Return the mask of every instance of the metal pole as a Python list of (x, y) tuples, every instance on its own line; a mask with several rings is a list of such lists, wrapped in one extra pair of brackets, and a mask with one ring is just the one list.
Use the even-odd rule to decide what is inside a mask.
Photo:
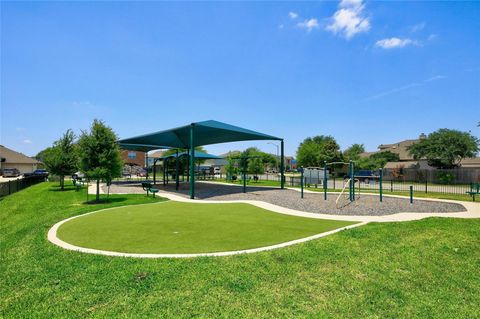
[(164, 157), (163, 162), (163, 184), (165, 187), (166, 183), (166, 160)]
[(324, 165), (324, 180), (323, 182), (324, 186), (323, 184), (324, 192), (324, 200), (327, 200), (327, 181), (328, 183), (327, 176), (327, 163), (325, 160)]
[(195, 161), (194, 132), (194, 123), (192, 123), (190, 129), (190, 191), (189, 189), (191, 199), (194, 199), (195, 195), (195, 173), (194, 175), (195, 166), (194, 161)]
[(176, 179), (176, 189), (178, 192), (179, 186), (179, 165), (178, 148), (176, 151), (176, 171), (175, 175)]
[(352, 175), (353, 179), (352, 190), (352, 196), (354, 202), (355, 200), (355, 185), (354, 170), (354, 163), (352, 160)]
[(352, 190), (353, 174), (353, 170), (352, 161), (350, 161), (349, 164), (349, 174), (350, 178), (349, 191), (349, 197), (350, 201), (353, 201), (353, 197), (352, 196), (353, 192)]
[(156, 164), (157, 160), (155, 159), (154, 158), (153, 169), (153, 184), (156, 184)]
[(242, 167), (243, 189), (243, 193), (246, 193), (246, 172), (247, 166), (246, 168), (247, 160), (246, 158), (242, 158)]
[(149, 151), (145, 152), (145, 158), (146, 174), (146, 180), (148, 180), (148, 152)]
[(282, 138), (281, 143), (281, 161), (280, 165), (281, 175), (281, 189), (284, 189), (284, 141)]
[(379, 185), (380, 201), (381, 203), (383, 200), (383, 188), (382, 190), (383, 183), (382, 185), (383, 181), (383, 169), (380, 169)]
[(166, 184), (168, 185), (169, 180), (168, 171), (168, 167), (169, 159), (168, 157), (165, 161), (166, 175)]
[(301, 179), (300, 183), (301, 189), (301, 197), (303, 200), (304, 196), (304, 172), (303, 167), (300, 168), (301, 174)]
[(410, 204), (414, 203), (413, 202), (413, 186), (411, 185), (409, 186), (410, 194)]

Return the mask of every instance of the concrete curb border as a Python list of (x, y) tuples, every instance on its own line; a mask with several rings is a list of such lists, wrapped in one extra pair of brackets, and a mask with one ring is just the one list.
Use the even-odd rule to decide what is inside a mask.
[[(424, 213), (406, 212), (389, 215), (377, 216), (363, 216), (335, 215), (311, 213), (291, 209), (261, 201), (249, 200), (231, 200), (227, 201), (199, 200), (193, 200), (167, 192), (161, 191), (158, 195), (174, 201), (190, 203), (203, 204), (245, 203), (274, 212), (294, 216), (321, 219), (349, 221), (356, 221), (356, 224), (343, 227), (311, 236), (273, 245), (243, 250), (206, 253), (174, 254), (154, 254), (126, 253), (93, 249), (76, 246), (63, 241), (57, 237), (58, 228), (64, 223), (83, 216), (125, 206), (113, 207), (90, 212), (65, 219), (55, 224), (48, 232), (47, 238), (52, 243), (62, 248), (79, 252), (109, 256), (129, 257), (140, 258), (186, 258), (215, 256), (216, 257), (260, 252), (272, 250), (297, 244), (320, 238), (345, 230), (365, 225), (370, 222), (398, 222), (416, 220), (431, 217), (476, 218), (480, 218), (480, 203), (473, 203), (450, 200), (430, 199), (421, 199), (424, 200), (455, 203), (463, 205), (467, 211), (465, 212), (443, 213)], [(138, 205), (155, 205), (164, 203), (166, 202), (158, 202)], [(394, 197), (404, 198), (405, 197), (394, 195), (388, 195)]]

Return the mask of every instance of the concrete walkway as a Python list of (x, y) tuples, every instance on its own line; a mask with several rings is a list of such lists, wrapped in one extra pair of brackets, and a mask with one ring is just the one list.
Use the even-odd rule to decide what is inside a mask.
[[(194, 200), (180, 196), (170, 192), (160, 191), (156, 195), (180, 202), (219, 204), (220, 203), (246, 203), (279, 213), (297, 216), (322, 219), (354, 221), (361, 222), (397, 222), (415, 220), (431, 217), (477, 218), (480, 218), (480, 203), (440, 199), (425, 198), (421, 198), (422, 201), (443, 202), (454, 203), (459, 204), (465, 207), (466, 211), (461, 212), (443, 213), (426, 213), (404, 212), (395, 214), (378, 216), (356, 215), (339, 215), (311, 213), (292, 209), (257, 200), (210, 200), (204, 199), (200, 200), (196, 199)], [(96, 190), (95, 185), (91, 185), (89, 189), (89, 194), (95, 194)], [(409, 197), (394, 195), (383, 195), (386, 197), (402, 198), (404, 199)], [(304, 190), (305, 193), (318, 194), (318, 192)], [(209, 182), (203, 182), (206, 183), (226, 185), (225, 183)], [(374, 194), (362, 194), (362, 196), (379, 196)], [(299, 188), (288, 188), (288, 189), (300, 192)], [(232, 185), (232, 187), (241, 187), (241, 185)], [(339, 193), (330, 193), (334, 195)]]
[[(421, 200), (440, 201), (458, 203), (464, 206), (468, 210), (464, 212), (444, 213), (417, 213), (405, 212), (396, 214), (380, 216), (349, 216), (322, 214), (305, 212), (299, 211), (260, 201), (252, 200), (233, 200), (229, 201), (207, 200), (193, 200), (167, 192), (162, 191), (157, 195), (179, 202), (202, 204), (243, 203), (249, 204), (278, 213), (296, 216), (312, 218), (333, 220), (356, 221), (356, 224), (307, 237), (274, 245), (244, 250), (191, 254), (148, 254), (126, 253), (100, 250), (81, 247), (73, 245), (63, 241), (57, 237), (57, 229), (64, 223), (79, 217), (111, 209), (110, 208), (72, 217), (61, 221), (55, 224), (48, 232), (48, 240), (54, 244), (65, 249), (77, 251), (85, 253), (113, 256), (141, 258), (186, 258), (212, 256), (226, 256), (249, 253), (253, 253), (281, 248), (327, 236), (344, 230), (365, 225), (370, 222), (400, 222), (405, 221), (418, 220), (429, 217), (477, 218), (480, 218), (480, 203), (466, 202), (448, 200), (426, 199)], [(95, 185), (91, 185), (88, 190), (90, 194), (95, 194), (96, 190)], [(144, 205), (160, 205), (162, 202), (154, 204), (141, 204)], [(395, 196), (403, 198), (402, 196)]]

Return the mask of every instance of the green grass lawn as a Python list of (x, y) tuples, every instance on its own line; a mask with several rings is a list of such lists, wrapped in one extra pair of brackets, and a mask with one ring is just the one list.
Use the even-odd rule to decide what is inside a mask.
[(444, 318), (480, 318), (480, 288), (480, 220), (437, 218), (401, 223), (375, 223), (342, 232), (320, 239), (268, 252), (226, 257), (205, 257), (193, 259), (140, 259), (100, 256), (64, 250), (48, 242), (46, 236), (51, 226), (60, 220), (99, 208), (152, 202), (154, 200), (141, 195), (112, 195), (113, 201), (99, 205), (84, 205), (85, 193), (72, 190), (60, 192), (51, 184), (43, 182), (0, 200), (0, 317), (7, 318), (168, 318), (226, 318)]
[(170, 201), (165, 203), (122, 207), (83, 216), (67, 222), (58, 229), (57, 236), (68, 243), (83, 247), (121, 252), (136, 253), (199, 253), (238, 250), (267, 246), (309, 236), (341, 227), (353, 224), (353, 222), (313, 219), (279, 214), (247, 204), (195, 204)]

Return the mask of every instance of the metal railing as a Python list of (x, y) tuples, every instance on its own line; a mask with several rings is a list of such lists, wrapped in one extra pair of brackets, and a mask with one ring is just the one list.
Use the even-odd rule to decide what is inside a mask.
[(13, 180), (6, 181), (4, 182), (0, 182), (0, 197), (3, 197), (12, 194), (28, 187), (45, 181), (45, 177), (41, 176), (29, 176), (27, 177), (21, 178)]

